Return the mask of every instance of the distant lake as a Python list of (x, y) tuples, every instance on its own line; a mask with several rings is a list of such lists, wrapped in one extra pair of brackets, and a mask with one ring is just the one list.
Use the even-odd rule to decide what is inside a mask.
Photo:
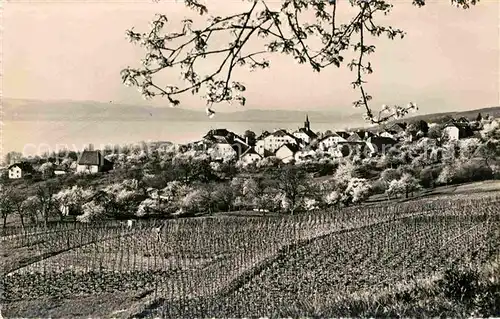
[[(81, 150), (91, 142), (97, 150), (103, 145), (128, 144), (144, 141), (170, 141), (176, 143), (185, 143), (198, 140), (211, 129), (220, 128), (225, 128), (241, 135), (247, 129), (254, 131), (258, 135), (264, 130), (271, 131), (276, 128), (282, 128), (294, 130), (303, 125), (303, 123), (249, 122), (222, 122), (210, 121), (204, 122), (200, 121), (194, 122), (173, 122), (152, 120), (152, 121), (20, 121), (7, 121), (2, 128), (3, 153), (5, 154), (10, 151), (17, 151), (22, 152), (26, 155), (31, 155), (60, 150), (65, 148), (72, 150)], [(347, 128), (345, 126), (326, 123), (313, 123), (310, 128), (314, 131), (339, 130)]]

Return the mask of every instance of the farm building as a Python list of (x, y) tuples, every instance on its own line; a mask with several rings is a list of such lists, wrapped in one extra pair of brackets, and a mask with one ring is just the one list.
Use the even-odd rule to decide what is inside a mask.
[(469, 124), (470, 123), (458, 122), (453, 122), (446, 124), (442, 131), (443, 138), (446, 138), (450, 140), (456, 140), (470, 137), (474, 135), (474, 133), (472, 129)]
[(84, 150), (80, 156), (77, 162), (77, 166), (76, 171), (78, 173), (92, 173), (105, 172), (111, 170), (113, 167), (113, 163), (108, 160), (104, 158), (100, 151)]
[(262, 158), (262, 156), (257, 153), (253, 147), (250, 147), (241, 155), (239, 160), (242, 164), (246, 164), (255, 163), (261, 160)]
[(319, 149), (323, 150), (327, 150), (341, 142), (345, 142), (347, 141), (344, 134), (344, 137), (340, 134), (338, 132), (334, 132), (334, 133), (329, 134), (324, 137), (319, 141), (318, 145)]
[(31, 164), (27, 162), (20, 162), (10, 165), (8, 168), (8, 173), (9, 179), (18, 179), (33, 173), (33, 168)]
[(263, 156), (268, 151), (273, 153), (279, 149), (282, 145), (287, 144), (291, 144), (298, 145), (300, 141), (298, 138), (292, 135), (285, 130), (281, 129), (276, 131), (270, 135), (261, 140), (257, 141), (256, 145), (256, 149), (257, 153)]

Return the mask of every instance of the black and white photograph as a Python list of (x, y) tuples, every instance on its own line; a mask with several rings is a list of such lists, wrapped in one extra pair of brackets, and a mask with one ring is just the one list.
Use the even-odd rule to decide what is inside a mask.
[(4, 0), (0, 6), (1, 72), (0, 103), (0, 318), (118, 318), (131, 319), (182, 318), (500, 318), (500, 0)]

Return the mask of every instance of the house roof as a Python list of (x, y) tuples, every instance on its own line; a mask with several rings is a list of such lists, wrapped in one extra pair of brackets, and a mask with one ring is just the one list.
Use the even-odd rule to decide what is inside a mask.
[(267, 131), (263, 131), (257, 138), (257, 140), (260, 140), (270, 135), (270, 134), (272, 134)]
[(208, 132), (203, 138), (204, 139), (214, 143), (225, 143), (226, 140), (230, 145), (234, 141), (238, 139), (242, 141), (245, 141), (245, 139), (234, 133), (226, 129), (213, 129)]
[(283, 129), (279, 129), (277, 130), (270, 135), (278, 137), (288, 136), (292, 136), (292, 135), (288, 133), (288, 132)]
[(78, 160), (78, 164), (81, 165), (103, 165), (104, 163), (104, 159), (102, 155), (99, 151), (96, 151), (84, 150), (80, 156)]
[(262, 157), (261, 155), (257, 153), (253, 147), (250, 147), (244, 151), (241, 155), (241, 157), (245, 156), (246, 155), (252, 154), (257, 155), (260, 157)]
[(395, 131), (390, 129), (386, 129), (381, 132), (382, 133), (388, 133), (393, 135), (399, 133)]
[(321, 137), (320, 142), (325, 140), (331, 137), (340, 137), (345, 139), (345, 137), (339, 135), (338, 133), (334, 132), (330, 134), (328, 134), (322, 138)]
[(362, 139), (360, 135), (356, 132), (354, 132), (354, 133), (350, 135), (347, 139), (347, 141), (351, 142), (358, 141), (362, 141)]
[(459, 137), (462, 138), (473, 136), (474, 132), (469, 123), (459, 122), (454, 121), (445, 125), (444, 127), (454, 127), (458, 128), (459, 132)]
[(287, 136), (293, 139), (296, 143), (300, 143), (301, 139), (298, 138), (294, 136), (288, 132), (284, 129), (278, 129), (269, 136), (279, 137), (283, 137)]
[(393, 124), (388, 127), (387, 126), (387, 130), (396, 131), (394, 132), (400, 133), (406, 130), (407, 126), (407, 123), (402, 123), (398, 122)]
[(318, 137), (318, 135), (311, 130), (306, 128), (300, 128), (299, 130), (294, 133), (302, 133), (306, 134), (309, 138), (314, 139)]
[(284, 148), (288, 148), (292, 153), (296, 153), (299, 149), (299, 148), (296, 144), (292, 144), (289, 143), (285, 144), (284, 144), (276, 150), (277, 153), (280, 149)]
[(8, 169), (10, 169), (14, 167), (18, 167), (23, 171), (24, 171), (28, 172), (33, 171), (33, 166), (28, 162), (17, 162), (19, 163), (15, 163), (9, 166), (8, 165)]
[(205, 136), (205, 138), (211, 136), (219, 136), (224, 137), (228, 136), (231, 132), (230, 132), (226, 129), (211, 129)]
[(344, 131), (336, 131), (335, 134), (343, 138), (348, 139), (346, 138), (350, 137), (350, 134), (348, 132)]

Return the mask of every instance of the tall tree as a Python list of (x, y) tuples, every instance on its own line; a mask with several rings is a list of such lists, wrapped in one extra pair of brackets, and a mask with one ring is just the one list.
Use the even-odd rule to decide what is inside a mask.
[(292, 215), (294, 212), (300, 205), (305, 196), (308, 192), (309, 188), (309, 181), (306, 173), (301, 167), (294, 165), (287, 165), (276, 171), (275, 176), (275, 187), (284, 195), (285, 199), (288, 203), (288, 209)]
[(40, 212), (44, 222), (45, 226), (47, 226), (48, 220), (50, 215), (54, 209), (56, 204), (56, 201), (53, 195), (57, 193), (59, 189), (59, 185), (53, 181), (46, 181), (39, 184), (36, 189), (36, 196), (40, 204)]
[[(201, 90), (206, 91), (207, 115), (214, 116), (213, 104), (234, 101), (245, 104), (246, 98), (242, 95), (246, 88), (243, 84), (233, 79), (235, 67), (247, 65), (251, 70), (269, 68), (270, 62), (265, 58), (271, 53), (280, 53), (291, 55), (298, 63), (309, 64), (316, 73), (330, 66), (339, 67), (345, 63), (354, 73), (352, 87), (359, 90), (360, 98), (353, 103), (355, 107), (364, 108), (366, 119), (372, 123), (382, 123), (394, 117), (398, 118), (405, 115), (412, 109), (416, 109), (416, 105), (410, 102), (407, 106), (383, 106), (379, 112), (374, 111), (369, 104), (372, 97), (365, 90), (366, 75), (373, 72), (372, 64), (366, 58), (375, 51), (375, 46), (369, 41), (381, 36), (386, 36), (390, 39), (401, 38), (405, 35), (404, 31), (382, 23), (381, 17), (390, 13), (393, 6), (388, 0), (350, 0), (345, 2), (337, 0), (282, 0), (281, 4), (267, 0), (253, 0), (241, 5), (246, 9), (233, 15), (210, 17), (202, 27), (196, 27), (192, 19), (184, 19), (179, 32), (168, 26), (167, 16), (159, 13), (150, 24), (150, 30), (142, 33), (129, 29), (127, 33), (129, 40), (146, 48), (146, 54), (140, 68), (127, 67), (121, 71), (122, 81), (128, 86), (135, 86), (139, 88), (144, 98), (149, 99), (155, 96), (166, 97), (172, 107), (181, 103), (177, 96), (188, 91), (197, 95)], [(154, 77), (164, 70), (180, 66), (182, 78), (187, 82), (185, 86), (158, 84)], [(222, 62), (206, 73), (199, 69), (197, 62), (208, 57), (221, 57)], [(345, 4), (354, 8), (352, 17), (348, 23), (341, 23), (336, 15), (340, 7)], [(198, 0), (184, 0), (187, 7), (203, 15), (208, 12), (208, 8)], [(222, 33), (231, 36), (232, 40), (226, 47), (215, 47), (211, 46)], [(451, 0), (452, 4), (464, 8), (474, 5), (480, 0)], [(248, 52), (248, 43), (256, 43), (256, 38), (267, 42), (262, 48)], [(350, 49), (357, 55), (355, 59), (346, 63), (343, 58)], [(413, 5), (420, 7), (425, 6), (425, 0), (412, 0)]]
[(10, 215), (14, 212), (14, 208), (11, 197), (12, 195), (12, 189), (4, 186), (0, 185), (0, 214), (2, 218), (3, 222), (3, 228), (5, 228), (7, 223), (7, 219), (9, 215)]

